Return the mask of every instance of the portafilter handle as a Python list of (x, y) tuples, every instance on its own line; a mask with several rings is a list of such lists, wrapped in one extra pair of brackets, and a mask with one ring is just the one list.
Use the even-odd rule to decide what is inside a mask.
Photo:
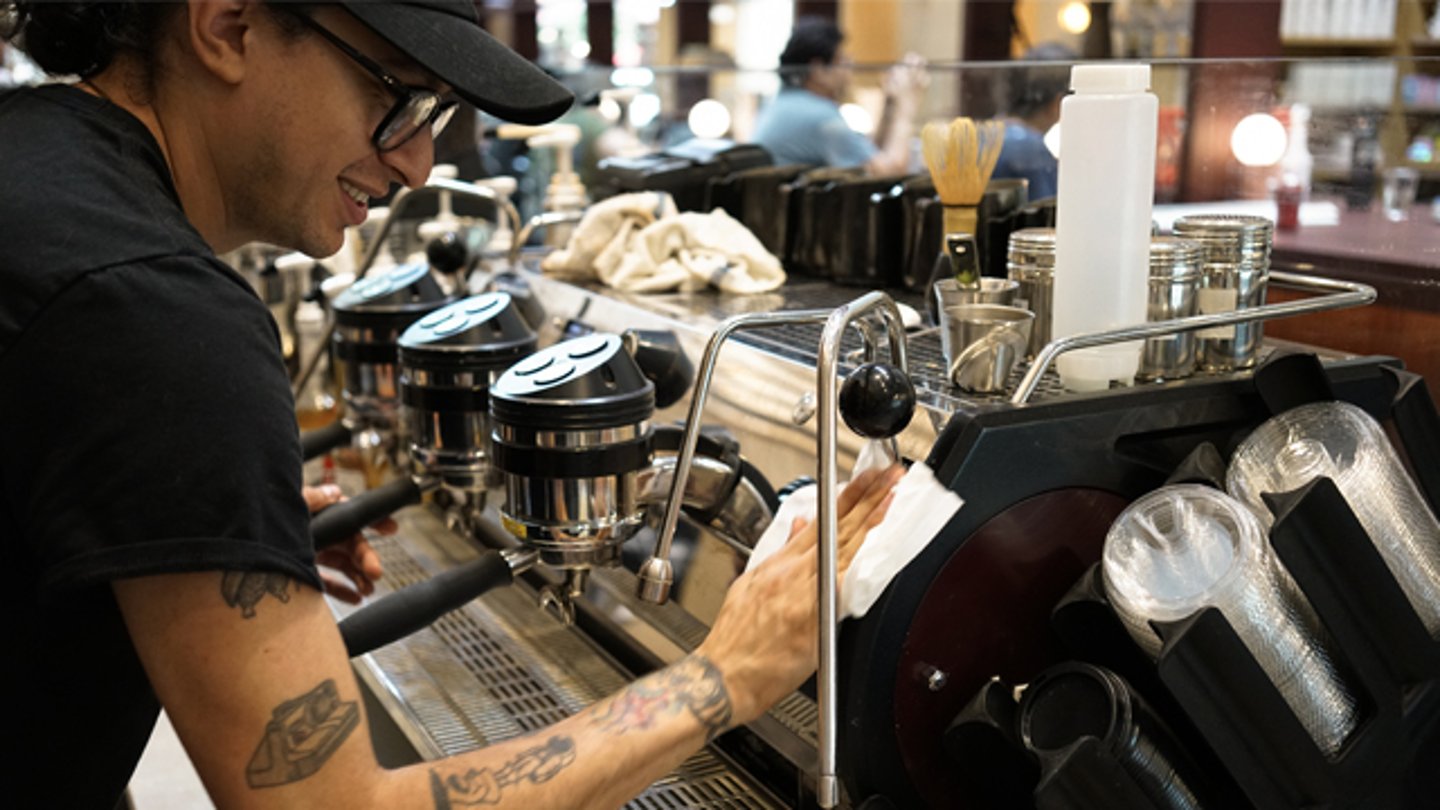
[(474, 560), (443, 572), (429, 579), (396, 591), (354, 612), (338, 624), (348, 653), (352, 657), (364, 654), (424, 628), (445, 614), (458, 608), (498, 586), (510, 584), (516, 575), (532, 567), (539, 556), (534, 549), (521, 548), (503, 551), (487, 550)]
[(310, 461), (350, 442), (353, 436), (353, 429), (342, 418), (326, 426), (306, 431), (300, 434), (300, 439), (303, 461)]
[(331, 505), (315, 515), (310, 524), (314, 546), (317, 550), (341, 542), (359, 532), (365, 527), (403, 507), (419, 503), (424, 493), (439, 487), (440, 478), (432, 476), (403, 476), (378, 487), (361, 493), (347, 500)]

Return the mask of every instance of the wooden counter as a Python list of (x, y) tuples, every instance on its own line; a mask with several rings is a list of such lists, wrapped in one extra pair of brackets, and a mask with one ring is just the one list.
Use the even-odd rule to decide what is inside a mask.
[[(1336, 226), (1305, 226), (1292, 231), (1276, 231), (1271, 264), (1277, 268), (1364, 283), (1377, 289), (1377, 302), (1368, 307), (1267, 322), (1266, 335), (1363, 354), (1399, 356), (1408, 368), (1424, 375), (1433, 396), (1440, 396), (1440, 225), (1431, 218), (1428, 204), (1416, 206), (1410, 219), (1399, 223), (1386, 220), (1377, 201), (1368, 212), (1342, 210)], [(1268, 300), (1277, 302), (1296, 298), (1296, 293), (1272, 286)]]

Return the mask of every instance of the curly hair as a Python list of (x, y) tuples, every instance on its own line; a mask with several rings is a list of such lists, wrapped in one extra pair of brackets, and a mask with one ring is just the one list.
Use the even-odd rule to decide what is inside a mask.
[[(170, 18), (184, 8), (184, 3), (153, 0), (113, 0), (107, 3), (88, 0), (0, 0), (0, 38), (18, 45), (41, 69), (52, 75), (76, 75), (82, 78), (92, 77), (108, 68), (121, 53), (133, 54), (148, 73), (152, 71), (160, 35)], [(284, 10), (302, 14), (311, 3), (284, 2)], [(303, 26), (282, 23), (283, 29), (290, 35), (304, 35)], [(286, 19), (285, 15), (277, 15), (277, 19)]]
[(144, 57), (152, 53), (163, 24), (180, 8), (180, 4), (142, 0), (119, 2), (55, 2), (51, 0), (11, 0), (0, 5), (0, 37), (17, 44), (40, 68), (53, 75), (77, 75), (83, 78), (92, 76), (106, 69), (120, 52), (129, 51)]

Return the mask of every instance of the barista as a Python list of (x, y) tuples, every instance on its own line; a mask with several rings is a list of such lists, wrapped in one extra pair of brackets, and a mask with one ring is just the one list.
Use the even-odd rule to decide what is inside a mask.
[(838, 167), (862, 167), (869, 175), (880, 177), (907, 173), (910, 165), (910, 143), (920, 100), (928, 82), (922, 59), (912, 55), (886, 75), (886, 103), (877, 144), (849, 127), (839, 112), (839, 103), (847, 95), (853, 64), (841, 49), (843, 35), (833, 21), (817, 17), (804, 17), (797, 21), (780, 59), (781, 91), (760, 113), (753, 140), (772, 154), (776, 163)]
[[(245, 282), (215, 257), (253, 240), (326, 256), (394, 183), (418, 187), (431, 171), (434, 136), (462, 100), (512, 120), (539, 124), (565, 111), (570, 94), (481, 31), (469, 0), (300, 4), (236, 0), (102, 3), (0, 1), (0, 32), (53, 74), (76, 74), (80, 80), (0, 94), (0, 176), (8, 180), (0, 208), (0, 529), (11, 574), (11, 660), (23, 662), (26, 687), (10, 724), (24, 735), (10, 759), (11, 791), (43, 806), (115, 807), (163, 706), (217, 807), (598, 807), (619, 805), (724, 730), (752, 719), (801, 683), (815, 667), (815, 529), (797, 522), (787, 549), (735, 582), (708, 638), (694, 654), (536, 735), (439, 761), (386, 772), (374, 760), (356, 682), (322, 588), (311, 546), (292, 402), (273, 320)], [(853, 483), (841, 501), (841, 568), (884, 513), (895, 475), (883, 473)], [(377, 574), (355, 547), (357, 586)]]

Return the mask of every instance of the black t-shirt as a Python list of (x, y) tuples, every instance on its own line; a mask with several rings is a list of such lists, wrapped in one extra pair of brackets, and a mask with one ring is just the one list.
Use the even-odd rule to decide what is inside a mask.
[(245, 281), (216, 257), (185, 218), (160, 149), (143, 124), (116, 106), (63, 85), (0, 93), (0, 541), (8, 583), (7, 669), (21, 680), (13, 693), (7, 791), (51, 807), (114, 807), (152, 730), (159, 709), (107, 584), (117, 579), (180, 571), (271, 570), (319, 588), (301, 489), (301, 462), (291, 397), (274, 321)]

